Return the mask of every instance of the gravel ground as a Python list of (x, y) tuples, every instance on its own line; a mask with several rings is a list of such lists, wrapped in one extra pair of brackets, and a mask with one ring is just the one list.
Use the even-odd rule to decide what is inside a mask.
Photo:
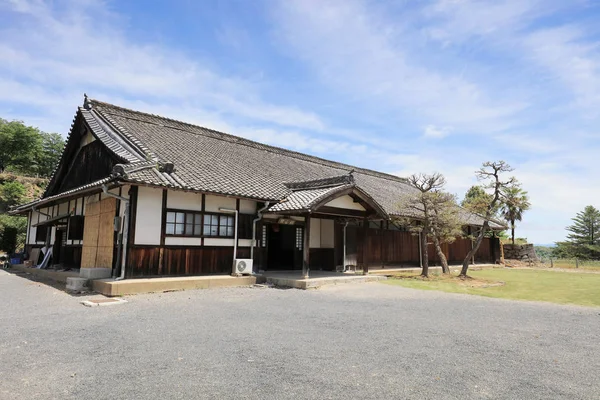
[(86, 297), (75, 297), (43, 284), (0, 270), (0, 399), (356, 399), (412, 398), (417, 399), (600, 399), (600, 309), (503, 300), (410, 289), (378, 283), (341, 285), (313, 291), (249, 288), (203, 290), (132, 296), (125, 305), (88, 308), (78, 303)]

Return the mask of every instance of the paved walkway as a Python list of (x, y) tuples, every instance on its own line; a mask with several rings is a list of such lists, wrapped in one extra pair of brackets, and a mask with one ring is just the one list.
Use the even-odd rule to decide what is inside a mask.
[(329, 286), (313, 291), (249, 288), (211, 289), (125, 297), (129, 303), (106, 307), (84, 307), (78, 302), (91, 296), (74, 297), (51, 287), (0, 270), (0, 399), (443, 399), (598, 399), (600, 388), (600, 309), (502, 300), (429, 291), (420, 291), (379, 283)]

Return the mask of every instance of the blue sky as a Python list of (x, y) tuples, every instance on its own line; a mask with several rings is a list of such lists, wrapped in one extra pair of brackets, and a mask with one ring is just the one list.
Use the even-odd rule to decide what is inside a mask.
[(441, 172), (447, 177), (449, 190), (461, 196), (475, 182), (474, 172), (483, 161), (504, 159), (515, 168), (514, 174), (529, 192), (533, 206), (517, 229), (517, 234), (539, 244), (562, 240), (571, 217), (590, 203), (600, 208), (600, 191), (597, 161), (600, 151), (600, 2), (593, 0), (475, 0), (387, 1), (354, 0), (174, 1), (42, 1), (0, 0), (0, 118), (23, 120), (44, 130), (67, 133), (77, 106), (81, 105), (84, 91), (95, 98), (196, 123), (263, 142), (365, 167), (405, 176), (417, 172)]

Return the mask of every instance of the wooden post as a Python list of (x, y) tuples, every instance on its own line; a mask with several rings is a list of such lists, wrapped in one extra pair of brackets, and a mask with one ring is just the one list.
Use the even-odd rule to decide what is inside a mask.
[(302, 275), (304, 279), (308, 279), (309, 277), (310, 248), (310, 214), (305, 214), (305, 220), (303, 250), (303, 252)]
[(384, 245), (385, 247), (384, 232), (384, 224), (383, 219), (380, 223), (380, 250), (380, 254), (381, 264), (382, 268), (385, 268), (385, 252)]
[(365, 217), (363, 221), (363, 274), (367, 275), (369, 271), (368, 262), (368, 234), (369, 222), (367, 218)]

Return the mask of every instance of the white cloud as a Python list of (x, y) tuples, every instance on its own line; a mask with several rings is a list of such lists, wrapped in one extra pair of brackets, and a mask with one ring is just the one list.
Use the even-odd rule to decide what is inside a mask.
[(388, 110), (387, 118), (427, 119), (435, 125), (452, 126), (462, 130), (477, 131), (483, 129), (490, 131), (498, 131), (509, 128), (513, 123), (512, 119), (529, 105), (523, 100), (503, 99), (497, 93), (493, 96), (487, 93), (481, 85), (463, 75), (440, 68), (433, 69), (420, 52), (419, 46), (425, 44), (419, 38), (419, 31), (408, 26), (408, 22), (397, 15), (388, 19), (374, 4), (354, 0), (321, 2), (303, 0), (281, 1), (275, 12), (276, 30), (277, 37), (290, 54), (311, 65), (324, 83), (341, 92), (354, 96), (364, 104), (378, 104), (378, 109)]
[[(3, 61), (0, 66), (3, 77), (0, 81), (0, 102), (38, 107), (36, 113), (47, 113), (49, 118), (54, 118), (58, 109), (62, 113), (81, 103), (83, 91), (94, 96), (98, 93), (104, 93), (107, 101), (118, 95), (133, 98), (145, 98), (155, 103), (189, 103), (200, 109), (214, 109), (220, 113), (276, 125), (322, 131), (324, 124), (316, 114), (290, 106), (281, 106), (261, 100), (259, 87), (252, 82), (233, 76), (223, 76), (175, 50), (151, 44), (141, 44), (130, 41), (119, 27), (120, 18), (107, 10), (103, 3), (68, 1), (61, 7), (35, 1), (15, 1), (3, 6), (12, 14), (12, 24), (0, 29), (0, 52)], [(56, 123), (48, 122), (49, 127), (56, 128)], [(5, 111), (12, 112), (5, 106), (0, 106)], [(68, 124), (64, 122), (62, 132)]]
[(443, 138), (447, 136), (452, 132), (452, 128), (448, 127), (440, 127), (433, 125), (427, 125), (424, 129), (424, 137), (433, 138)]
[(580, 27), (567, 25), (554, 28), (538, 30), (529, 35), (523, 42), (530, 55), (531, 60), (539, 64), (562, 82), (575, 97), (574, 106), (584, 109), (588, 117), (598, 117), (600, 113), (600, 40), (591, 40)]

